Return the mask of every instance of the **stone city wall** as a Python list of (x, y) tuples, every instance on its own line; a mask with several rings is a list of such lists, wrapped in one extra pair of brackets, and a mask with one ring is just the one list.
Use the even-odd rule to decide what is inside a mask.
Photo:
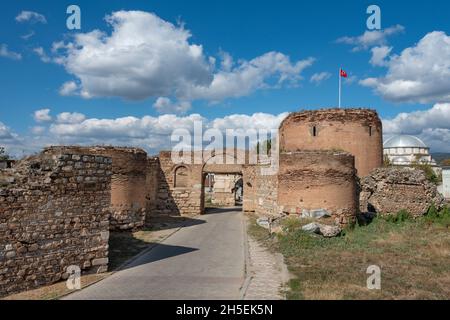
[(146, 184), (145, 189), (146, 187), (146, 213), (147, 211), (146, 218), (146, 224), (149, 224), (149, 219), (153, 213), (157, 210), (157, 205), (159, 182), (159, 177), (161, 173), (160, 162), (158, 157), (149, 157), (147, 160)]
[[(158, 176), (158, 186), (156, 198), (156, 209), (153, 214), (169, 214), (189, 216), (194, 216), (202, 213), (202, 202), (204, 191), (202, 188), (202, 165), (184, 164), (174, 164), (171, 158), (171, 152), (167, 151), (162, 151), (159, 155), (159, 160), (160, 170)], [(179, 169), (183, 172), (183, 184), (177, 186), (175, 177)]]
[(139, 228), (145, 225), (146, 210), (148, 203), (147, 199), (148, 194), (145, 187), (147, 183), (147, 153), (141, 149), (137, 148), (117, 147), (100, 146), (92, 147), (65, 146), (63, 147), (53, 147), (45, 149), (43, 153), (66, 152), (80, 154), (84, 153), (109, 157), (112, 159), (111, 198), (111, 210), (110, 226), (111, 230), (130, 230)]
[(263, 174), (261, 169), (265, 166), (263, 165), (256, 167), (256, 173), (254, 182), (256, 186), (255, 201), (255, 213), (260, 216), (276, 216), (280, 214), (280, 209), (278, 205), (278, 188), (279, 182), (277, 174), (267, 175)]
[(257, 191), (256, 178), (258, 168), (254, 165), (245, 165), (242, 172), (243, 174), (243, 194), (244, 192), (243, 201), (243, 211), (248, 212), (255, 212), (257, 203), (256, 194)]
[(108, 263), (109, 217), (112, 158), (85, 154), (72, 154), (52, 152), (34, 156), (18, 162), (14, 169), (0, 171), (0, 296), (20, 291), (32, 289), (42, 285), (47, 285), (68, 277), (67, 268), (74, 265), (87, 272), (106, 272)]

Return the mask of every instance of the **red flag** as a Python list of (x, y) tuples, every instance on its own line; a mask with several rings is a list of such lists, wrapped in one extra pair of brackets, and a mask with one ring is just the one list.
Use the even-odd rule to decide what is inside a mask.
[(340, 76), (346, 78), (348, 77), (347, 72), (342, 69), (340, 69)]

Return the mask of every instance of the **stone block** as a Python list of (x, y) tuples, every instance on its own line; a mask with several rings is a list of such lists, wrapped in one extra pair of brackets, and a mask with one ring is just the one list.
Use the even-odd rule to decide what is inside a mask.
[(107, 265), (109, 261), (109, 259), (107, 258), (97, 258), (92, 260), (92, 266)]

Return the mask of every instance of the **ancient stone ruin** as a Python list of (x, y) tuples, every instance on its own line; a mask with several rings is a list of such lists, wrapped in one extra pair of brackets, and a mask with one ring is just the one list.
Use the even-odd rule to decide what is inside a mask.
[[(218, 194), (213, 195), (218, 202), (232, 205), (233, 185), (237, 180), (242, 188), (242, 211), (254, 212), (259, 216), (277, 217), (287, 215), (314, 216), (319, 213), (329, 215), (335, 226), (341, 227), (354, 223), (359, 209), (359, 197), (358, 176), (363, 177), (382, 165), (382, 132), (381, 121), (375, 111), (364, 109), (324, 109), (294, 113), (284, 120), (279, 129), (280, 148), (276, 170), (264, 159), (248, 150), (197, 151), (183, 155), (181, 161), (174, 161), (171, 151), (162, 151), (156, 156), (149, 157), (145, 151), (138, 148), (65, 146), (47, 148), (41, 154), (21, 160), (12, 168), (0, 169), (0, 296), (54, 282), (68, 277), (68, 266), (77, 266), (85, 272), (103, 272), (107, 270), (109, 231), (136, 230), (149, 223), (154, 216), (163, 215), (194, 216), (205, 213), (206, 177), (212, 174), (225, 177)], [(411, 174), (395, 173), (382, 169), (363, 179), (361, 208), (373, 207), (378, 212), (393, 212), (400, 208), (410, 210), (414, 214), (421, 214), (436, 195), (421, 177)]]
[(112, 158), (100, 156), (54, 152), (55, 153), (45, 153), (20, 161), (14, 169), (0, 174), (0, 296), (10, 293), (29, 289), (68, 278), (67, 267), (74, 265), (89, 272), (106, 272), (108, 262), (109, 214)]
[(65, 154), (85, 154), (108, 157), (112, 159), (111, 194), (111, 199), (109, 209), (111, 215), (110, 220), (110, 230), (125, 230), (143, 227), (145, 222), (147, 201), (146, 199), (148, 190), (145, 187), (147, 183), (147, 168), (149, 161), (147, 158), (147, 154), (144, 150), (137, 148), (105, 147), (87, 147), (66, 146), (62, 147), (52, 147), (44, 150), (44, 154), (60, 153)]
[(360, 203), (362, 212), (372, 212), (383, 215), (395, 214), (402, 210), (406, 210), (414, 217), (425, 215), (432, 204), (439, 208), (443, 205), (444, 201), (443, 197), (437, 190), (437, 186), (431, 182), (428, 181), (424, 172), (416, 169), (403, 167), (376, 168), (370, 175), (362, 179), (361, 184)]

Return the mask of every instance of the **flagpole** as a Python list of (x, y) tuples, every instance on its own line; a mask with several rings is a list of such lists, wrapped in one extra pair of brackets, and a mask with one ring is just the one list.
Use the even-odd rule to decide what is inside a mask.
[(339, 74), (338, 72), (339, 80), (339, 108), (341, 108), (341, 68), (339, 68)]

